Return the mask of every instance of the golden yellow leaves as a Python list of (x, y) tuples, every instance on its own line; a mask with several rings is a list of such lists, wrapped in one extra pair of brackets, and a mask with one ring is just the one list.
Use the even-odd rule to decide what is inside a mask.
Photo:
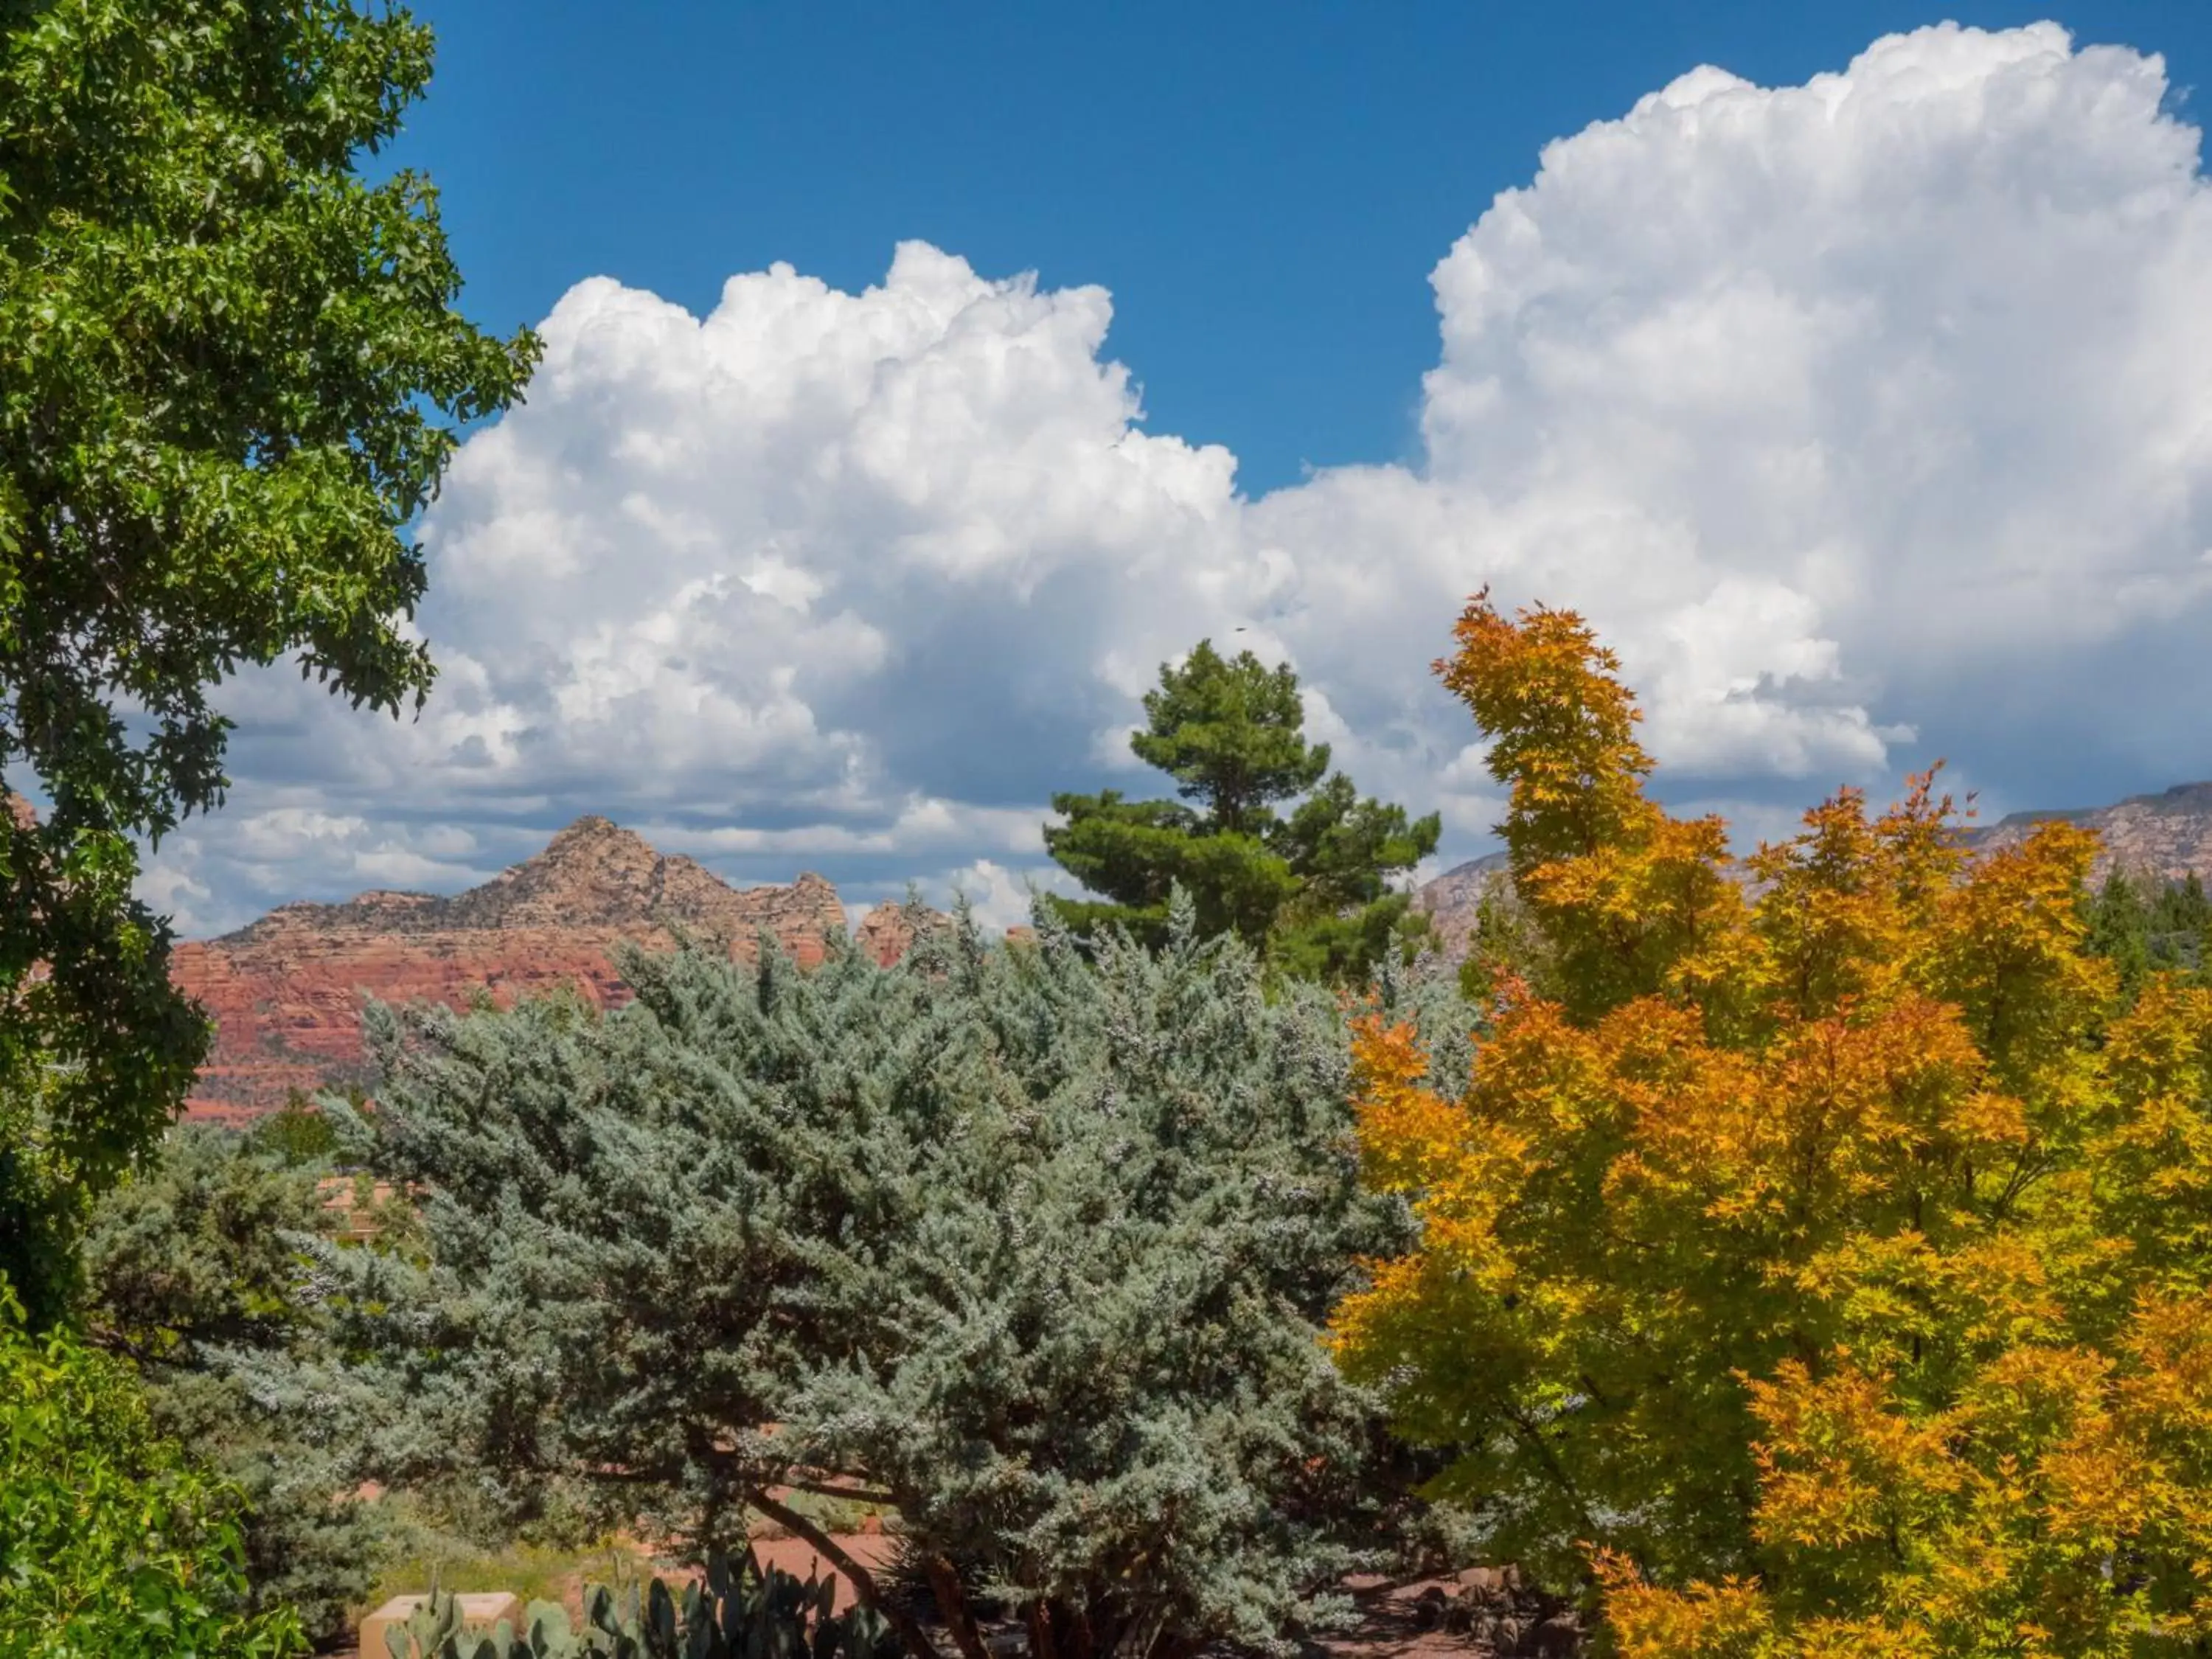
[(1771, 1650), (1772, 1626), (1766, 1603), (1755, 1585), (1731, 1577), (1717, 1585), (1699, 1584), (1680, 1594), (1652, 1589), (1634, 1561), (1617, 1551), (1600, 1550), (1595, 1554), (1595, 1574), (1605, 1594), (1607, 1620), (1622, 1659), (1756, 1659)]
[(1808, 812), (1802, 833), (1732, 869), (1717, 822), (1674, 820), (1645, 798), (1635, 707), (1611, 657), (1572, 613), (1536, 610), (1509, 620), (1478, 597), (1440, 673), (1491, 736), (1516, 884), (1543, 938), (1550, 1001), (1503, 979), (1471, 1078), (1440, 1089), (1413, 1033), (1370, 1021), (1357, 1033), (1361, 1140), (1370, 1177), (1413, 1202), (1423, 1242), (1341, 1310), (1338, 1352), (1348, 1368), (1394, 1386), (1407, 1432), (1464, 1450), (1446, 1486), (1487, 1503), (1503, 1548), (1560, 1580), (1589, 1572), (1626, 1656), (2111, 1656), (2167, 1650), (2205, 1633), (2212, 1520), (2212, 993), (2156, 981), (2125, 1012), (2109, 965), (2087, 953), (2081, 891), (2094, 843), (2063, 823), (1969, 867), (1931, 775), (1878, 817), (1850, 790)]
[(1762, 1486), (1753, 1530), (1762, 1541), (1842, 1553), (1872, 1540), (1892, 1539), (1931, 1503), (1954, 1488), (1959, 1474), (1948, 1455), (1948, 1425), (1941, 1417), (1916, 1422), (1898, 1411), (1891, 1376), (1861, 1370), (1848, 1348), (1832, 1349), (1819, 1375), (1802, 1359), (1784, 1359), (1771, 1379), (1745, 1378), (1763, 1435), (1754, 1452)]

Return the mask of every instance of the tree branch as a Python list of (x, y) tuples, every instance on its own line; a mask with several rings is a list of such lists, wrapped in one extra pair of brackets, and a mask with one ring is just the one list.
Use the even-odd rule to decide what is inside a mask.
[(896, 1494), (883, 1491), (842, 1486), (832, 1484), (826, 1479), (818, 1480), (789, 1474), (781, 1483), (791, 1489), (823, 1497), (883, 1507), (896, 1507)]
[(845, 1576), (860, 1600), (885, 1619), (898, 1633), (914, 1659), (943, 1659), (939, 1649), (906, 1609), (885, 1600), (871, 1572), (824, 1531), (794, 1510), (769, 1496), (765, 1490), (757, 1488), (746, 1491), (744, 1501), (807, 1543)]

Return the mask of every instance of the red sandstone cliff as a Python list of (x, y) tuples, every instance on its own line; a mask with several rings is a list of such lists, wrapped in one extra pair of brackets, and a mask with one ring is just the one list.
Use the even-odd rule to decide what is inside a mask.
[(676, 927), (750, 960), (764, 928), (803, 966), (818, 963), (847, 921), (833, 885), (819, 876), (803, 873), (791, 886), (734, 890), (687, 857), (664, 857), (640, 837), (599, 817), (585, 817), (558, 833), (543, 852), (479, 887), (451, 897), (376, 890), (337, 905), (290, 904), (222, 939), (177, 945), (172, 964), (176, 982), (206, 1006), (218, 1029), (190, 1108), (196, 1115), (242, 1117), (281, 1105), (289, 1091), (365, 1081), (359, 1026), (364, 994), (395, 1003), (427, 999), (461, 1007), (482, 989), (501, 1002), (570, 982), (602, 1006), (627, 998), (611, 957), (617, 942), (672, 949)]
[(896, 963), (909, 952), (924, 933), (951, 927), (953, 919), (945, 914), (915, 903), (886, 901), (873, 907), (854, 928), (854, 939), (862, 952), (886, 968)]

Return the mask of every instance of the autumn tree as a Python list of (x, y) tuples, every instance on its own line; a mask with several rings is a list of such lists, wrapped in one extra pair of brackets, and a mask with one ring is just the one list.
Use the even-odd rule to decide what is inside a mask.
[(495, 412), (516, 396), (537, 351), (533, 337), (487, 337), (453, 310), (459, 286), (428, 182), (410, 170), (363, 172), (427, 85), (432, 41), (403, 9), (341, 0), (23, 0), (0, 6), (0, 767), (47, 797), (43, 819), (0, 810), (0, 1258), (36, 1324), (57, 1315), (82, 1204), (151, 1146), (184, 1097), (205, 1045), (204, 1022), (168, 981), (167, 926), (131, 896), (137, 848), (221, 799), (227, 726), (210, 693), (238, 666), (287, 658), (354, 703), (395, 712), (421, 699), (433, 671), (409, 618), (424, 588), (424, 558), (410, 530), (439, 482), (461, 423)]
[(1131, 736), (1132, 751), (1175, 780), (1180, 799), (1127, 800), (1119, 791), (1055, 795), (1053, 808), (1063, 819), (1043, 832), (1048, 852), (1097, 898), (1051, 900), (1060, 919), (1085, 934), (1117, 926), (1155, 945), (1164, 934), (1170, 895), (1178, 886), (1192, 896), (1203, 932), (1237, 933), (1290, 977), (1331, 981), (1364, 979), (1385, 956), (1422, 935), (1425, 925), (1399, 878), (1435, 849), (1441, 827), (1437, 815), (1411, 820), (1403, 807), (1360, 797), (1348, 776), (1330, 770), (1330, 746), (1306, 741), (1297, 677), (1287, 665), (1267, 668), (1249, 650), (1227, 659), (1202, 640), (1182, 663), (1163, 665), (1159, 685), (1144, 697), (1148, 724)]
[(1337, 1349), (1353, 1375), (1389, 1385), (1402, 1431), (1458, 1454), (1441, 1487), (1481, 1515), (1498, 1553), (1598, 1595), (1616, 1650), (1637, 1659), (1867, 1655), (2081, 1656), (2203, 1652), (2212, 1627), (2212, 993), (2154, 975), (2129, 1007), (2111, 963), (2089, 951), (2084, 888), (2094, 841), (2063, 823), (1971, 864), (1929, 777), (1879, 816), (1845, 789), (1734, 877), (1720, 822), (1670, 817), (1644, 793), (1651, 768), (1616, 660), (1571, 612), (1502, 614), (1484, 598), (1468, 606), (1441, 674), (1489, 737), (1516, 897), (1544, 943), (1548, 995), (1507, 975), (1490, 988), (1478, 1057), (1461, 1075), (1444, 1073), (1410, 1030), (1370, 1018), (1357, 1038), (1362, 1146), (1371, 1180), (1414, 1201), (1423, 1237), (1338, 1311)]

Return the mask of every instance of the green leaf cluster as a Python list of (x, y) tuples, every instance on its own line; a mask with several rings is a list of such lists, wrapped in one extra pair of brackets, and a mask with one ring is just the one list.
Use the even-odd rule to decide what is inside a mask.
[(1178, 888), (1191, 896), (1202, 933), (1232, 933), (1263, 952), (1279, 975), (1335, 982), (1364, 981), (1393, 950), (1407, 948), (1426, 930), (1408, 895), (1394, 882), (1435, 849), (1441, 827), (1437, 815), (1411, 821), (1402, 807), (1359, 797), (1349, 777), (1329, 770), (1329, 745), (1306, 742), (1297, 678), (1287, 665), (1268, 669), (1249, 649), (1229, 659), (1202, 640), (1181, 665), (1164, 665), (1159, 686), (1144, 698), (1149, 723), (1130, 738), (1136, 756), (1176, 779), (1180, 800), (1127, 800), (1119, 791), (1054, 795), (1053, 807), (1063, 821), (1044, 829), (1047, 851), (1099, 899), (1049, 900), (1064, 922), (1084, 934), (1117, 926), (1156, 946), (1166, 933), (1170, 894)]
[[(331, 1165), (286, 1156), (295, 1131), (272, 1138), (263, 1132), (282, 1117), (265, 1120), (247, 1135), (194, 1124), (172, 1130), (157, 1160), (104, 1196), (94, 1208), (84, 1239), (82, 1331), (88, 1340), (137, 1364), (151, 1419), (162, 1434), (194, 1447), (240, 1493), (247, 1506), (238, 1520), (245, 1577), (240, 1604), (252, 1609), (288, 1607), (317, 1644), (337, 1640), (398, 1540), (386, 1506), (351, 1498), (338, 1449), (323, 1442), (328, 1424), (312, 1413), (276, 1412), (258, 1401), (246, 1377), (253, 1363), (324, 1352), (329, 1333), (319, 1306), (312, 1247), (337, 1227), (319, 1185)], [(295, 1114), (319, 1125), (318, 1113)]]
[(226, 1483), (194, 1468), (152, 1423), (129, 1367), (63, 1333), (28, 1334), (13, 1294), (0, 1282), (0, 1659), (266, 1659), (301, 1650), (297, 1624), (287, 1612), (240, 1612), (244, 1582), (239, 1494)]
[(2199, 877), (2193, 871), (2179, 882), (2130, 872), (2116, 865), (2087, 901), (2087, 951), (2111, 961), (2118, 974), (2123, 997), (2131, 1002), (2153, 975), (2174, 975), (2190, 983), (2207, 983), (2208, 942), (2212, 942), (2212, 903)]
[(459, 288), (428, 181), (404, 169), (372, 180), (360, 165), (386, 145), (430, 74), (430, 34), (401, 9), (338, 0), (22, 0), (0, 6), (0, 769), (27, 769), (52, 804), (43, 825), (0, 814), (0, 1115), (11, 1155), (0, 1176), (0, 1259), (40, 1321), (66, 1302), (67, 1245), (82, 1204), (149, 1146), (184, 1096), (205, 1045), (204, 1022), (167, 980), (167, 929), (131, 896), (137, 847), (221, 799), (226, 722), (209, 696), (234, 670), (287, 656), (355, 703), (396, 712), (428, 690), (432, 665), (407, 622), (423, 591), (423, 559), (408, 529), (434, 490), (462, 423), (495, 412), (517, 396), (538, 351), (533, 337), (487, 337), (452, 309)]
[(1321, 1347), (1319, 1322), (1369, 1255), (1404, 1240), (1403, 1205), (1362, 1193), (1349, 1135), (1347, 1045), (1334, 999), (1305, 985), (1268, 996), (1258, 962), (1236, 940), (1204, 940), (1182, 902), (1158, 953), (1111, 933), (1090, 951), (1041, 913), (1037, 942), (988, 948), (968, 925), (933, 935), (895, 969), (847, 951), (803, 975), (769, 948), (754, 969), (696, 953), (627, 959), (635, 1003), (604, 1018), (572, 1000), (372, 1017), (384, 1073), (374, 1120), (358, 1123), (380, 1173), (423, 1193), (424, 1264), (332, 1256), (340, 1343), (360, 1364), (289, 1384), (300, 1400), (350, 1399), (385, 1479), (499, 1470), (521, 1487), (553, 1474), (594, 1483), (609, 1513), (710, 1547), (737, 1538), (748, 1507), (808, 1534), (781, 1488), (862, 1497), (893, 1511), (962, 1629), (960, 1581), (977, 1578), (1027, 1622), (1036, 1654), (1184, 1653), (1214, 1638), (1268, 1645), (1329, 1615), (1334, 1585), (1389, 1501), (1389, 1453), (1370, 1396), (1344, 1381)]

